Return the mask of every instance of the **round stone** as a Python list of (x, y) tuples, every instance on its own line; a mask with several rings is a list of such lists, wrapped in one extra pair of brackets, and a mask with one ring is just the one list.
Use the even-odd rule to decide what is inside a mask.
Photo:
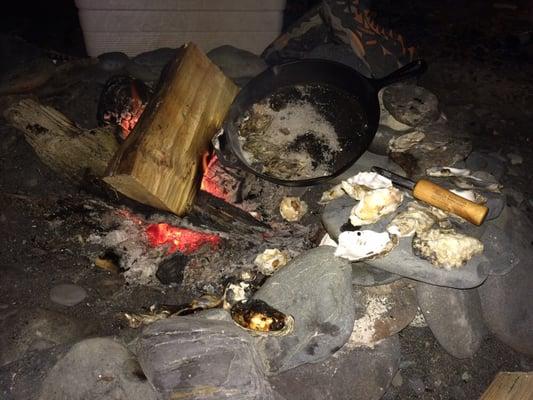
[(55, 303), (66, 306), (73, 306), (81, 302), (87, 297), (87, 293), (85, 289), (77, 285), (73, 284), (60, 284), (51, 289), (50, 294), (50, 299)]

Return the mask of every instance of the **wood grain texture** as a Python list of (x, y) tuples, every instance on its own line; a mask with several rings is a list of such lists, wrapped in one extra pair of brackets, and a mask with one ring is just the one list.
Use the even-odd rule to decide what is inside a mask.
[(220, 127), (231, 104), (239, 90), (194, 44), (190, 43), (181, 48), (177, 56), (167, 67), (160, 81), (154, 97), (148, 105), (135, 128), (110, 163), (104, 180), (115, 189), (125, 195), (142, 203), (183, 216), (190, 209), (197, 191), (201, 156), (208, 148), (210, 140)]
[(9, 105), (5, 111), (4, 116), (10, 125), (20, 130), (41, 161), (64, 178), (77, 184), (88, 174), (98, 177), (103, 177), (108, 164), (119, 147), (118, 143), (111, 129), (107, 128), (100, 128), (88, 130), (77, 127), (74, 123), (61, 113), (51, 107), (45, 106), (32, 99), (25, 99)]
[(482, 396), (480, 400), (533, 400), (533, 372), (528, 373), (522, 372), (500, 372), (492, 382), (491, 384)]

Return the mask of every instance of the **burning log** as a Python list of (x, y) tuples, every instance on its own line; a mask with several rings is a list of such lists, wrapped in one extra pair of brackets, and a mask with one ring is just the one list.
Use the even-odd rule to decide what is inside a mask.
[(108, 168), (108, 175), (103, 179), (113, 188), (131, 198), (148, 205), (180, 215), (184, 215), (191, 209), (197, 189), (202, 156), (207, 150), (212, 137), (220, 127), (238, 89), (194, 44), (188, 44), (182, 48), (176, 58), (168, 66), (159, 83), (158, 88), (131, 134), (118, 151)]
[[(119, 146), (112, 128), (100, 128), (88, 130), (77, 127), (74, 123), (61, 113), (54, 109), (43, 105), (34, 100), (25, 99), (7, 106), (4, 116), (10, 125), (20, 130), (41, 161), (65, 179), (77, 184), (83, 182), (88, 173), (98, 179), (104, 176), (106, 168)], [(217, 231), (229, 232), (244, 235), (264, 232), (269, 226), (258, 221), (247, 213), (233, 205), (204, 192), (195, 198), (189, 216), (198, 220)], [(171, 217), (167, 215), (167, 220)]]

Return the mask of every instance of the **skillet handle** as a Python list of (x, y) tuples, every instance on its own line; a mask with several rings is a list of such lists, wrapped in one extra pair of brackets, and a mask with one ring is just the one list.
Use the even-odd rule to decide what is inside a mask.
[(377, 91), (389, 85), (411, 78), (419, 76), (427, 70), (427, 65), (424, 60), (418, 59), (406, 65), (386, 76), (382, 78), (378, 79), (372, 80), (372, 83), (376, 90)]

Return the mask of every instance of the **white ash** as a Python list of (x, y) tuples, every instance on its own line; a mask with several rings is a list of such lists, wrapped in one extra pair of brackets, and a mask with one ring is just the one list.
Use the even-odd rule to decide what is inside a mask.
[(390, 304), (388, 298), (379, 296), (368, 296), (366, 299), (365, 310), (365, 314), (354, 322), (354, 327), (351, 335), (346, 344), (346, 346), (350, 349), (363, 346), (373, 348), (377, 342), (375, 337), (376, 331), (375, 324), (383, 318), (385, 318), (390, 308)]
[(423, 313), (421, 309), (418, 306), (417, 311), (417, 312), (414, 318), (409, 325), (409, 326), (417, 328), (424, 328), (428, 326)]

